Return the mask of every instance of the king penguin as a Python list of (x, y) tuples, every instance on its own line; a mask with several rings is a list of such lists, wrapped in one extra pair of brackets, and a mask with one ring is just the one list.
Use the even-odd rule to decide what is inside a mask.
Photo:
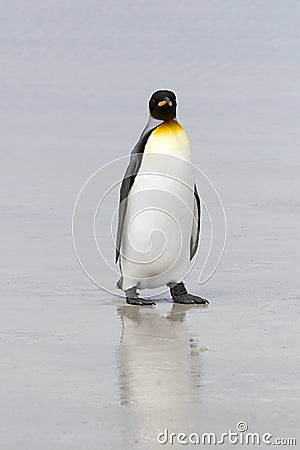
[(207, 305), (209, 302), (205, 299), (188, 293), (183, 281), (188, 271), (190, 262), (196, 253), (199, 241), (201, 204), (194, 179), (193, 167), (191, 163), (191, 150), (189, 138), (176, 118), (177, 103), (175, 94), (167, 89), (154, 92), (149, 101), (149, 120), (131, 154), (130, 160), (121, 185), (119, 203), (116, 245), (116, 260), (119, 264), (121, 275), (117, 286), (125, 292), (127, 304), (136, 305), (155, 305), (152, 300), (140, 297), (138, 290), (168, 286), (174, 303)]

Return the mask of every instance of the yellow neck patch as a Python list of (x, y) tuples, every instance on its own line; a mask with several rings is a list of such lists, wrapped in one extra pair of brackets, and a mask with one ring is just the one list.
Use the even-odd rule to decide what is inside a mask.
[(183, 131), (183, 129), (179, 123), (177, 121), (173, 120), (171, 120), (164, 122), (164, 123), (154, 130), (153, 134), (157, 135), (162, 134), (173, 133), (177, 133), (181, 131)]
[(154, 130), (150, 136), (146, 144), (144, 151), (145, 156), (150, 153), (155, 153), (168, 154), (173, 156), (177, 156), (187, 160), (191, 160), (191, 152), (189, 139), (184, 130), (178, 122), (174, 120), (170, 120), (163, 123)]

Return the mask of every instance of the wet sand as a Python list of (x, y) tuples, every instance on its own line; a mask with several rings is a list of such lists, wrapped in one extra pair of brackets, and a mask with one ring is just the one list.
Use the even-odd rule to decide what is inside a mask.
[[(295, 56), (299, 38), (296, 3), (288, 2), (277, 7), (273, 2), (201, 2), (201, 6), (176, 5), (168, 1), (160, 6), (162, 16), (157, 16), (157, 5), (144, 3), (142, 9), (132, 2), (125, 11), (116, 4), (64, 0), (58, 4), (28, 2), (28, 6), (4, 1), (1, 23), (2, 44), (1, 63), (1, 224), (1, 314), (0, 319), (1, 377), (1, 446), (6, 450), (152, 449), (167, 448), (157, 443), (157, 434), (167, 428), (170, 433), (224, 433), (236, 429), (237, 422), (246, 421), (249, 432), (270, 433), (277, 437), (296, 437), (300, 443), (299, 428), (299, 253), (298, 249), (299, 221), (299, 62)], [(91, 283), (78, 264), (73, 247), (71, 229), (73, 206), (83, 184), (98, 167), (130, 152), (147, 118), (146, 103), (149, 93), (162, 86), (176, 90), (179, 103), (179, 117), (191, 138), (195, 162), (215, 184), (224, 204), (228, 224), (227, 243), (223, 259), (215, 275), (202, 287), (197, 282), (201, 267), (201, 254), (187, 280), (188, 289), (211, 300), (209, 308), (173, 306), (168, 295), (162, 297), (154, 308), (129, 307), (120, 297), (104, 292)], [(103, 236), (105, 251), (113, 259), (112, 238)], [(162, 27), (163, 15), (169, 13), (169, 33)], [(109, 222), (114, 201), (103, 217), (103, 226)], [(208, 236), (203, 234), (203, 250), (208, 246)], [(113, 285), (117, 278), (104, 281)], [(117, 190), (111, 196), (117, 202)]]

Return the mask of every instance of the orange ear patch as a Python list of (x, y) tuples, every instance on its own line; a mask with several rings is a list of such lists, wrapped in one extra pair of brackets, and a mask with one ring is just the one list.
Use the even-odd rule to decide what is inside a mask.
[(158, 104), (159, 107), (166, 105), (167, 102), (164, 100), (162, 102), (161, 100)]

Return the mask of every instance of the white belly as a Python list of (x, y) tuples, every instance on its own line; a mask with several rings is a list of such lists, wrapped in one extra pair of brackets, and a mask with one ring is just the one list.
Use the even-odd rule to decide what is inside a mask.
[[(146, 146), (141, 166), (130, 192), (124, 224), (121, 249), (121, 264), (123, 276), (123, 290), (136, 286), (140, 289), (160, 287), (169, 283), (181, 281), (188, 269), (190, 253), (190, 240), (193, 220), (194, 184), (193, 171), (190, 162), (190, 149), (188, 140), (184, 131), (180, 128), (181, 136), (175, 136), (171, 139), (167, 136), (151, 136)], [(153, 152), (154, 148), (165, 150), (158, 153)], [(169, 145), (162, 145), (163, 137)]]

